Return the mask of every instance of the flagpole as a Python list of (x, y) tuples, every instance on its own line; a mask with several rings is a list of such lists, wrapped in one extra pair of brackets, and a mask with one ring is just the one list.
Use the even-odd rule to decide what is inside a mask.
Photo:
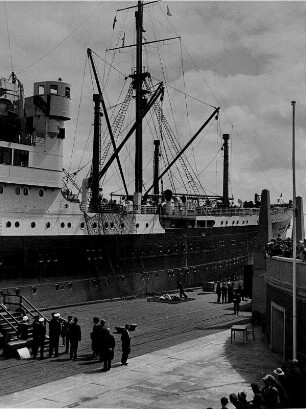
[(297, 337), (296, 318), (296, 248), (297, 244), (296, 235), (296, 219), (297, 215), (296, 202), (296, 192), (295, 169), (295, 107), (296, 101), (291, 101), (292, 107), (292, 157), (293, 191), (293, 228), (292, 232), (293, 236), (293, 268), (292, 275), (293, 273), (292, 282), (292, 288), (293, 286), (292, 293), (293, 311), (292, 315), (293, 323), (293, 359), (297, 359), (297, 342), (296, 335)]

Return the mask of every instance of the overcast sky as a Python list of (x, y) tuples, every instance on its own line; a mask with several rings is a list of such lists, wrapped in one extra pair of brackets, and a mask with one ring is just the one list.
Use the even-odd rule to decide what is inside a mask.
[[(243, 2), (169, 1), (150, 6), (150, 17), (144, 20), (146, 41), (181, 35), (182, 42), (174, 40), (165, 44), (164, 56), (171, 60), (166, 81), (175, 88), (186, 91), (207, 104), (221, 107), (220, 122), (212, 124), (206, 137), (199, 140), (189, 152), (190, 163), (198, 159), (197, 171), (201, 173), (202, 184), (211, 192), (222, 194), (222, 187), (217, 180), (222, 174), (222, 168), (217, 169), (215, 165), (208, 166), (221, 142), (213, 142), (218, 132), (231, 133), (230, 193), (237, 199), (252, 200), (255, 192), (260, 193), (263, 188), (270, 189), (272, 202), (282, 193), (284, 201), (292, 198), (292, 112), (291, 101), (296, 100), (296, 160), (297, 194), (306, 198), (306, 137), (305, 133), (306, 91), (305, 53), (306, 47), (306, 2)], [(24, 85), (26, 95), (31, 95), (34, 81), (62, 79), (72, 85), (73, 110), (65, 143), (65, 167), (73, 171), (78, 167), (81, 157), (86, 162), (90, 157), (81, 153), (88, 142), (86, 134), (90, 129), (86, 119), (93, 106), (86, 80), (84, 95), (88, 95), (87, 110), (80, 115), (79, 106), (87, 46), (103, 57), (105, 49), (115, 45), (114, 41), (119, 37), (122, 46), (122, 32), (125, 37), (125, 44), (132, 44), (133, 11), (126, 17), (125, 13), (116, 13), (117, 9), (134, 3), (120, 2), (101, 2), (31, 1), (19, 2), (0, 2), (1, 76), (8, 77), (13, 68)], [(178, 119), (181, 134), (192, 135), (212, 112), (212, 107), (183, 98), (183, 108), (176, 108), (179, 115), (188, 107), (188, 121), (185, 125)], [(148, 57), (145, 52), (145, 62), (154, 73), (156, 61)], [(116, 100), (108, 90), (107, 102), (112, 105)], [(122, 55), (127, 60), (132, 58), (128, 51)], [(112, 25), (116, 14), (117, 21), (114, 31)], [(129, 75), (131, 69), (126, 67), (124, 74)], [(74, 142), (75, 134), (82, 142)], [(222, 165), (222, 154), (217, 161)], [(167, 5), (171, 15), (167, 17)], [(184, 60), (182, 65), (180, 58), (183, 54)]]

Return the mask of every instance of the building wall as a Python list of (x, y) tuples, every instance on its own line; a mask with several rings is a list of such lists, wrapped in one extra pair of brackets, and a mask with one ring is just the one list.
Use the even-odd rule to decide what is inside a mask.
[[(284, 310), (284, 337), (285, 341), (284, 350), (284, 356), (288, 359), (292, 359), (292, 343), (293, 325), (292, 312), (293, 308), (292, 293), (292, 259), (288, 259), (280, 257), (267, 258), (267, 267), (265, 275), (266, 291), (266, 329), (267, 339), (273, 348), (273, 338), (272, 330), (273, 326), (278, 328), (282, 327), (282, 322), (274, 323), (271, 320), (272, 307), (275, 309), (274, 320), (282, 320), (281, 310)], [(298, 356), (302, 356), (306, 357), (306, 263), (297, 259), (296, 271), (297, 279), (297, 350)]]

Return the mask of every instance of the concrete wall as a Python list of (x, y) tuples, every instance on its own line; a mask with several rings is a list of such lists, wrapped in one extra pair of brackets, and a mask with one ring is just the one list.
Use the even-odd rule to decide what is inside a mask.
[[(266, 289), (266, 323), (267, 337), (273, 348), (273, 327), (278, 326), (282, 326), (281, 322), (277, 323), (273, 323), (271, 317), (273, 311), (284, 311), (284, 338), (285, 342), (284, 349), (284, 354), (287, 359), (292, 359), (292, 329), (293, 325), (292, 316), (292, 311), (293, 307), (292, 300), (292, 259), (288, 259), (280, 257), (275, 257), (271, 258), (267, 258), (267, 267), (265, 275)], [(296, 273), (297, 271), (297, 348), (298, 356), (302, 356), (306, 357), (306, 269), (306, 263), (297, 259)], [(280, 320), (282, 319), (279, 313), (275, 313), (273, 317)]]

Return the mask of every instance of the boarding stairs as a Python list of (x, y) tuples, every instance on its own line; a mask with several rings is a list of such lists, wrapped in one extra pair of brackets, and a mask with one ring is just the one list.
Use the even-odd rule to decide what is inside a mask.
[[(33, 325), (32, 325), (35, 316), (44, 317), (46, 324), (49, 320), (38, 310), (23, 296), (19, 294), (9, 294), (2, 293), (2, 301), (0, 298), (0, 332), (4, 338), (3, 354), (8, 356), (13, 355), (16, 350), (27, 347), (27, 348), (31, 348), (33, 339)], [(26, 340), (18, 337), (18, 325), (23, 322), (23, 315), (27, 315), (29, 319), (28, 336)], [(49, 345), (49, 337), (46, 335), (45, 350)]]

